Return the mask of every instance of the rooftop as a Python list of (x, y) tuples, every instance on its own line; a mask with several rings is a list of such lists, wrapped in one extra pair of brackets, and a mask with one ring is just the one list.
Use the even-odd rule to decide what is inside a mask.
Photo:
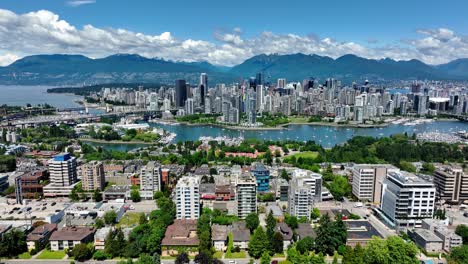
[(165, 236), (161, 243), (162, 246), (199, 246), (199, 240), (197, 236), (197, 220), (185, 220), (179, 219), (181, 220), (175, 220), (173, 224), (169, 226), (166, 230)]
[(94, 234), (95, 230), (94, 228), (86, 227), (65, 227), (60, 230), (54, 232), (50, 238), (51, 241), (64, 241), (66, 240), (79, 241), (84, 239), (90, 235)]
[(71, 159), (71, 155), (68, 153), (62, 153), (60, 154), (59, 154), (55, 156), (54, 156), (53, 160), (56, 161), (66, 161), (70, 159)]
[(57, 224), (46, 224), (35, 228), (27, 237), (27, 241), (37, 241), (41, 239), (47, 234), (56, 230), (57, 228)]
[(225, 241), (227, 238), (229, 231), (229, 230), (228, 226), (215, 224), (213, 225), (212, 226), (212, 240), (215, 241)]
[(421, 175), (416, 175), (412, 173), (404, 171), (396, 172), (393, 171), (388, 173), (388, 176), (396, 181), (400, 184), (405, 185), (432, 185), (431, 181), (425, 177)]
[(302, 239), (306, 237), (316, 238), (316, 234), (311, 225), (307, 223), (298, 223), (298, 227), (296, 230), (297, 235)]
[(350, 239), (356, 239), (360, 240), (365, 239), (370, 239), (374, 236), (381, 237), (382, 239), (382, 236), (377, 230), (369, 221), (363, 220), (347, 220), (349, 221), (344, 221), (347, 227), (348, 234), (347, 238)]

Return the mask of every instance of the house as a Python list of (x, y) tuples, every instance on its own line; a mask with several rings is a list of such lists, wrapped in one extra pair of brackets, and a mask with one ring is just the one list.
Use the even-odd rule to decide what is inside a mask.
[(185, 251), (190, 255), (196, 255), (198, 251), (199, 240), (197, 234), (197, 220), (189, 219), (176, 219), (173, 224), (169, 226), (166, 230), (165, 236), (161, 243), (162, 249), (162, 256), (171, 256), (178, 255), (181, 250)]
[(28, 250), (36, 249), (40, 249), (36, 248), (36, 244), (40, 245), (40, 248), (41, 248), (47, 244), (52, 233), (57, 230), (57, 224), (45, 224), (35, 228), (32, 232), (28, 234), (26, 239), (27, 243)]
[(408, 230), (408, 234), (411, 239), (415, 242), (417, 246), (422, 248), (427, 251), (426, 252), (430, 253), (437, 252), (441, 252), (443, 248), (443, 240), (436, 235), (431, 231), (430, 230), (417, 228), (417, 229), (412, 230)]
[(78, 244), (83, 243), (88, 243), (93, 241), (94, 237), (95, 229), (88, 227), (65, 227), (60, 230), (54, 231), (51, 236), (49, 240), (50, 242), (51, 250), (55, 251), (62, 250), (67, 249), (65, 248), (71, 249)]
[(353, 247), (359, 244), (362, 246), (366, 245), (368, 241), (370, 241), (373, 237), (377, 237), (384, 238), (377, 230), (369, 221), (365, 220), (348, 220), (344, 221), (347, 227), (347, 238), (346, 245)]
[(223, 225), (213, 224), (211, 228), (212, 232), (212, 241), (214, 248), (218, 251), (225, 251), (227, 248), (227, 243), (229, 230), (228, 226)]
[(283, 239), (283, 246), (284, 250), (287, 250), (288, 246), (292, 243), (293, 235), (293, 231), (286, 223), (282, 222), (281, 223), (277, 223), (276, 227), (276, 231), (280, 233), (282, 235)]
[(235, 194), (234, 189), (232, 185), (216, 185), (215, 190), (216, 200), (223, 200), (225, 201), (234, 200), (235, 196)]
[(297, 239), (300, 240), (305, 238), (306, 237), (316, 238), (316, 234), (311, 225), (307, 223), (299, 223), (298, 226), (297, 230), (296, 228)]
[(275, 219), (276, 219), (281, 222), (285, 221), (284, 220), (284, 216), (283, 211), (275, 202), (269, 202), (268, 204), (267, 202), (266, 210), (264, 210), (268, 213), (271, 211)]
[(112, 230), (112, 228), (110, 227), (104, 227), (102, 228), (97, 230), (94, 236), (94, 246), (96, 250), (103, 250), (105, 247), (105, 241), (107, 237)]
[(234, 247), (238, 247), (241, 249), (247, 249), (250, 238), (250, 230), (246, 227), (246, 223), (244, 222), (234, 222), (232, 225), (232, 229), (233, 245)]

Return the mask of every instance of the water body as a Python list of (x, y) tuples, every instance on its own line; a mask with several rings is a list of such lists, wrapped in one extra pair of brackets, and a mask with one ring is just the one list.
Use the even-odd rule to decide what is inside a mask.
[[(416, 133), (431, 132), (452, 133), (462, 130), (468, 131), (468, 123), (453, 121), (436, 121), (434, 122), (421, 124), (413, 126), (406, 126), (399, 124), (393, 124), (386, 127), (378, 128), (357, 128), (335, 127), (311, 125), (290, 125), (286, 130), (254, 131), (250, 130), (244, 131), (226, 129), (214, 126), (197, 126), (150, 124), (151, 126), (161, 128), (177, 134), (175, 141), (185, 141), (189, 140), (194, 141), (198, 140), (202, 136), (210, 136), (214, 137), (219, 136), (238, 137), (240, 136), (249, 139), (253, 138), (267, 140), (294, 140), (303, 141), (312, 140), (320, 144), (326, 148), (330, 148), (334, 146), (345, 142), (355, 136), (367, 136), (378, 137), (389, 136), (393, 134), (404, 133), (412, 134)], [(100, 145), (107, 149), (126, 151), (141, 147), (137, 145), (115, 144), (103, 144), (93, 143), (95, 146)]]
[(6, 104), (13, 106), (24, 106), (28, 103), (32, 105), (44, 104), (46, 103), (55, 107), (61, 108), (65, 108), (82, 107), (73, 100), (83, 99), (81, 96), (66, 94), (47, 93), (47, 89), (53, 87), (49, 86), (22, 86), (10, 85), (6, 86), (4, 85), (0, 85), (0, 105)]
[(118, 144), (90, 142), (85, 142), (88, 144), (92, 146), (96, 147), (100, 146), (104, 148), (104, 149), (118, 151), (122, 152), (126, 152), (139, 148), (147, 147), (149, 145), (143, 144)]

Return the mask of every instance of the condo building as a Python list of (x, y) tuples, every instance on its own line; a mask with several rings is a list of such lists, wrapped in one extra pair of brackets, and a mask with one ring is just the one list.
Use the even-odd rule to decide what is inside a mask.
[(176, 207), (176, 219), (198, 219), (200, 215), (200, 183), (198, 177), (189, 176), (185, 176), (180, 179), (177, 183), (175, 190), (175, 198), (174, 196)]
[(237, 210), (237, 214), (240, 219), (244, 219), (251, 213), (257, 213), (257, 183), (255, 179), (249, 174), (243, 173), (236, 178), (236, 192)]
[(322, 175), (307, 170), (297, 169), (293, 172), (290, 182), (289, 192), (288, 197), (288, 207), (290, 215), (298, 217), (307, 217), (309, 220), (312, 211), (314, 202), (317, 201), (321, 201), (322, 191)]
[(386, 176), (390, 172), (397, 172), (400, 170), (393, 165), (385, 164), (357, 164), (352, 167), (352, 194), (362, 201), (367, 201), (378, 204), (380, 203), (382, 186), (382, 183)]
[(433, 183), (428, 178), (403, 171), (398, 172), (389, 172), (387, 176), (384, 180), (382, 186), (381, 211), (386, 218), (391, 221), (393, 226), (397, 229), (404, 228), (421, 227), (422, 218), (432, 218), (434, 212), (436, 189)]
[(457, 167), (453, 166), (443, 166), (434, 171), (434, 183), (437, 190), (437, 195), (438, 199), (444, 200), (445, 202), (458, 204), (468, 200), (468, 176), (464, 173), (462, 168)]

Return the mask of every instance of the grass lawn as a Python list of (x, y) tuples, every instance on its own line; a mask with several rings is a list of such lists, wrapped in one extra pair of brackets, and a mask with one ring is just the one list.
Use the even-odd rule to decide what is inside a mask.
[(120, 220), (118, 224), (115, 226), (120, 227), (131, 227), (135, 226), (139, 224), (139, 221), (140, 213), (134, 212), (126, 212)]
[(223, 255), (224, 252), (220, 251), (218, 251), (214, 253), (213, 256), (214, 258), (221, 259)]
[(170, 260), (174, 260), (177, 258), (174, 256), (161, 256), (161, 259)]
[(283, 253), (277, 253), (271, 258), (285, 258), (285, 254)]
[(225, 257), (226, 258), (237, 259), (242, 258), (246, 258), (246, 254), (245, 251), (242, 251), (238, 252), (230, 252), (232, 253), (226, 252)]
[(302, 152), (291, 155), (286, 156), (286, 158), (294, 156), (297, 159), (301, 157), (304, 158), (316, 158), (318, 156), (318, 152), (314, 151), (304, 151), (306, 152)]
[(18, 256), (19, 259), (31, 259), (32, 256), (31, 256), (29, 252), (25, 252), (19, 255)]
[(38, 259), (63, 259), (65, 256), (65, 252), (63, 251), (55, 251), (43, 250), (37, 258)]
[(310, 123), (308, 122), (309, 118), (310, 117), (289, 117), (290, 123)]

